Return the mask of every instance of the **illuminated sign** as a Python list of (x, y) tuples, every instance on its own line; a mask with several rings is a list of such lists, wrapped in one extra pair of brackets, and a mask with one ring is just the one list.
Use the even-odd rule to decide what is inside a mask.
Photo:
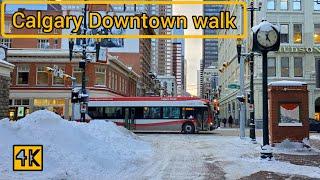
[(320, 47), (299, 47), (285, 46), (281, 46), (278, 52), (281, 53), (320, 53)]

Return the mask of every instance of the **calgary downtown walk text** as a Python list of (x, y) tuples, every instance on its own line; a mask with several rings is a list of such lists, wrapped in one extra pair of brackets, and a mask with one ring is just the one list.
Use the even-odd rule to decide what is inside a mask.
[[(149, 16), (145, 14), (122, 16), (115, 16), (107, 15), (103, 16), (98, 12), (88, 12), (88, 28), (91, 29), (103, 28), (108, 29), (116, 28), (119, 29), (150, 29), (148, 28), (155, 29), (161, 28), (166, 29), (180, 28), (187, 29), (188, 27), (188, 20), (186, 16)], [(14, 28), (21, 29), (25, 28), (30, 29), (41, 29), (45, 33), (49, 33), (53, 31), (53, 29), (69, 29), (73, 26), (72, 33), (76, 33), (80, 30), (84, 20), (84, 16), (64, 15), (66, 16), (58, 15), (43, 15), (41, 11), (37, 11), (35, 16), (33, 15), (27, 15), (22, 12), (18, 12), (13, 13), (12, 20), (12, 24)], [(231, 16), (231, 13), (228, 11), (221, 11), (219, 16), (192, 16), (193, 24), (196, 29), (203, 29), (207, 28), (214, 29), (237, 29), (235, 24), (236, 16)]]

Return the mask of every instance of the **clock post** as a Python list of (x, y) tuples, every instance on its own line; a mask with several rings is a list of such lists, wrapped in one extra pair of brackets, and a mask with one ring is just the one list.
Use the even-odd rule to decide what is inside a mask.
[(266, 158), (272, 158), (272, 153), (269, 145), (269, 141), (268, 114), (268, 52), (273, 51), (278, 51), (280, 47), (280, 31), (279, 27), (272, 24), (264, 20), (258, 25), (253, 27), (251, 35), (252, 37), (252, 47), (251, 47), (253, 52), (257, 52), (262, 54), (262, 81), (263, 104), (263, 145), (261, 153), (261, 158), (265, 159)]

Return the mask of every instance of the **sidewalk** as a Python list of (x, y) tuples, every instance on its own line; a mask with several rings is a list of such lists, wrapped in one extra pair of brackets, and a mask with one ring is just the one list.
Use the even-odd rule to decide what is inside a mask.
[[(239, 136), (240, 134), (240, 130), (237, 126), (237, 128), (227, 128), (229, 127), (225, 128), (221, 127), (216, 129), (215, 128), (214, 132), (216, 135), (221, 136)], [(256, 129), (256, 137), (262, 137), (262, 130), (260, 129)], [(246, 137), (249, 137), (250, 133), (250, 129), (248, 128), (247, 127), (245, 133)]]

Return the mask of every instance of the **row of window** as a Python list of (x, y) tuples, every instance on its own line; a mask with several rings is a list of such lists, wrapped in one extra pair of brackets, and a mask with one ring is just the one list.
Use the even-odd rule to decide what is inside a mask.
[[(294, 24), (292, 25), (293, 31), (293, 36), (292, 34), (293, 43), (296, 44), (302, 44), (303, 40), (303, 28), (302, 24)], [(280, 39), (281, 43), (291, 43), (290, 40), (290, 25), (288, 24), (280, 24)], [(314, 24), (314, 32), (313, 37), (315, 45), (316, 44), (320, 44), (320, 24)]]
[[(42, 49), (46, 49), (50, 48), (50, 44), (48, 39), (38, 39), (38, 41), (37, 48)], [(0, 40), (0, 44), (2, 44), (8, 47), (9, 48), (13, 47), (12, 46), (12, 41), (11, 39), (1, 38)], [(56, 40), (55, 38), (54, 43), (52, 47), (53, 49), (57, 49), (58, 47), (59, 42), (57, 38)]]
[(291, 77), (291, 73), (293, 73), (293, 77), (303, 77), (303, 58), (301, 57), (293, 57), (293, 59), (292, 59), (288, 57), (282, 57), (279, 59), (278, 59), (274, 57), (269, 57), (268, 60), (268, 76), (271, 77), (276, 77), (277, 75), (277, 60), (279, 60), (280, 66), (280, 77)]
[[(136, 108), (131, 108), (132, 114), (133, 112), (132, 116), (136, 119), (186, 119), (192, 115), (194, 118), (196, 112), (200, 112), (199, 109), (192, 108), (172, 107), (134, 107)], [(124, 119), (125, 117), (125, 108), (119, 107), (89, 107), (88, 112), (89, 116), (94, 119)]]
[[(296, 11), (300, 11), (302, 8), (302, 1), (300, 0), (280, 0), (279, 4), (277, 4), (278, 0), (267, 0), (267, 9), (270, 10), (274, 10), (278, 9), (283, 10), (283, 11), (288, 10), (292, 8), (292, 10)], [(314, 10), (316, 11), (320, 11), (320, 1), (318, 0), (314, 0)], [(279, 5), (279, 9), (278, 7)]]
[[(127, 92), (128, 88), (127, 89), (128, 81), (122, 77), (111, 71), (109, 73), (109, 88), (125, 93)], [(21, 65), (17, 67), (17, 82), (16, 80), (17, 85), (28, 85), (29, 83), (29, 72), (30, 70), (28, 65)], [(100, 67), (100, 66), (95, 68), (95, 85), (98, 86), (106, 86), (106, 68), (104, 67)], [(45, 71), (45, 66), (38, 66), (37, 69), (36, 81), (38, 85), (48, 85), (49, 78), (49, 74)], [(78, 68), (79, 67), (74, 67), (73, 70), (73, 77), (77, 78), (76, 82), (79, 86), (82, 82), (82, 69)], [(64, 85), (64, 81), (62, 78), (53, 76), (52, 81), (53, 85)], [(58, 67), (64, 71), (65, 71), (65, 67)], [(119, 88), (118, 86), (119, 83)]]

